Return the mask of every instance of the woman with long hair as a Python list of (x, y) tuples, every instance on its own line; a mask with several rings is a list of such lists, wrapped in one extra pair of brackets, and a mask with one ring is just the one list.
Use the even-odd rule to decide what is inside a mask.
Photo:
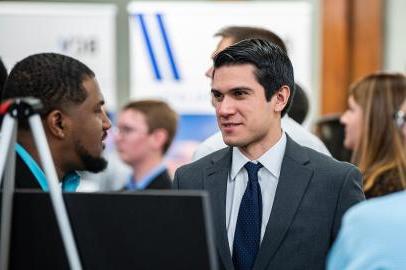
[[(404, 249), (406, 241), (406, 234), (403, 233), (406, 222), (406, 213), (403, 208), (406, 204), (406, 190), (377, 200), (371, 200), (364, 202), (358, 204), (345, 213), (340, 231), (330, 251), (327, 262), (326, 270), (359, 269), (406, 269), (406, 263)], [(406, 141), (406, 99), (394, 115), (392, 123), (396, 123), (396, 125)], [(406, 151), (406, 149), (400, 149), (400, 151)]]
[(358, 166), (364, 177), (364, 191), (367, 198), (380, 196), (397, 191), (402, 190), (406, 188), (406, 141), (396, 123), (393, 119), (395, 114), (399, 109), (406, 97), (406, 79), (405, 75), (398, 73), (374, 73), (363, 78), (350, 87), (347, 110), (340, 119), (345, 126), (345, 135), (344, 146), (353, 151), (352, 159), (352, 163)]

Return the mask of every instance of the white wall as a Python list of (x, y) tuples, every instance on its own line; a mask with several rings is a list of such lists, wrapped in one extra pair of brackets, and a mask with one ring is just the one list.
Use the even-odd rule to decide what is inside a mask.
[(384, 49), (384, 69), (388, 71), (393, 71), (406, 72), (406, 0), (386, 0), (385, 23), (385, 38)]

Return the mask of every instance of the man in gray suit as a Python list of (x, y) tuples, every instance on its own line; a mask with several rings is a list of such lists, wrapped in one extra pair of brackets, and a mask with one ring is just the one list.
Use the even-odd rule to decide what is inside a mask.
[(175, 174), (174, 189), (197, 189), (206, 190), (210, 193), (213, 216), (215, 223), (216, 243), (221, 269), (324, 269), (327, 252), (335, 238), (345, 211), (351, 206), (364, 199), (361, 174), (353, 165), (340, 162), (296, 143), (281, 129), (281, 118), (289, 108), (290, 96), (294, 94), (294, 84), (293, 67), (285, 52), (273, 44), (262, 40), (252, 39), (239, 42), (218, 53), (214, 58), (214, 69), (212, 77), (212, 100), (224, 142), (229, 146), (192, 163), (178, 169)]

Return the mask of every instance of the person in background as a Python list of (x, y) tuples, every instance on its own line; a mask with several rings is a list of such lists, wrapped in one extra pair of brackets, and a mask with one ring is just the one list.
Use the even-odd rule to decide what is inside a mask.
[[(339, 270), (352, 269), (375, 270), (379, 269), (392, 270), (401, 270), (406, 269), (406, 259), (405, 252), (406, 234), (403, 232), (406, 225), (406, 213), (405, 209), (406, 201), (406, 191), (400, 191), (383, 197), (375, 198), (359, 204), (350, 209), (344, 216), (342, 228), (339, 233), (337, 240), (330, 252), (327, 267), (328, 270)], [(402, 140), (406, 140), (406, 99), (395, 115), (392, 123), (399, 128), (399, 131), (403, 136)], [(405, 147), (401, 151), (406, 152)]]
[[(266, 40), (275, 44), (279, 47), (286, 53), (287, 51), (285, 44), (279, 36), (272, 32), (266, 29), (254, 27), (236, 26), (230, 26), (222, 29), (214, 35), (217, 37), (221, 37), (216, 49), (211, 56), (213, 57), (224, 49), (233, 44), (248, 38), (256, 38)], [(329, 151), (319, 138), (307, 130), (298, 123), (289, 117), (289, 107), (288, 112), (282, 119), (282, 129), (288, 134), (297, 142), (301, 145), (309, 147), (326, 155), (331, 156)], [(208, 138), (199, 145), (193, 156), (193, 160), (196, 160), (222, 148), (226, 147), (221, 135), (221, 132), (219, 131)], [(211, 66), (205, 73), (207, 77), (211, 79), (212, 77), (213, 68)], [(292, 94), (289, 99), (295, 98)], [(295, 102), (290, 102), (291, 104)]]
[(296, 122), (302, 125), (305, 120), (309, 110), (309, 101), (306, 93), (302, 87), (296, 83), (295, 86), (295, 94), (293, 98), (291, 107), (290, 108), (288, 113), (290, 118), (291, 118)]
[(320, 116), (314, 124), (314, 132), (323, 142), (329, 150), (333, 157), (338, 160), (343, 161), (350, 162), (352, 154), (351, 150), (345, 148), (343, 144), (345, 136), (345, 127), (340, 121), (341, 113)]
[(394, 113), (400, 106), (402, 101), (406, 99), (406, 79), (405, 75), (398, 73), (375, 73), (369, 75), (354, 83), (349, 89), (348, 108), (341, 118), (341, 122), (345, 125), (345, 135), (344, 146), (353, 151), (352, 159), (352, 163), (358, 166), (364, 177), (364, 191), (367, 198), (375, 197), (402, 190), (406, 188), (406, 152), (404, 151), (406, 144), (401, 132), (397, 127), (395, 122), (391, 121)]
[(3, 87), (5, 82), (7, 78), (7, 70), (1, 58), (0, 59), (0, 97), (1, 99)]
[(121, 159), (132, 168), (132, 174), (123, 190), (165, 189), (170, 189), (172, 182), (167, 169), (163, 162), (164, 157), (170, 146), (176, 133), (178, 117), (176, 113), (169, 105), (162, 101), (154, 100), (142, 100), (131, 102), (124, 106), (118, 117), (117, 132), (115, 139), (118, 153)]
[(353, 205), (365, 199), (362, 189), (362, 177), (358, 169), (353, 165), (339, 161), (296, 143), (281, 127), (281, 119), (289, 106), (294, 89), (293, 67), (288, 57), (282, 49), (270, 42), (258, 39), (251, 39), (242, 41), (226, 48), (215, 56), (212, 84), (212, 103), (215, 108), (217, 120), (224, 141), (229, 147), (217, 151), (192, 163), (179, 168), (176, 172), (173, 185), (174, 189), (207, 190), (210, 195), (220, 269), (324, 269), (327, 253), (338, 232), (344, 212)]
[[(3, 87), (5, 82), (7, 78), (7, 70), (1, 58), (0, 59), (0, 103), (2, 102), (1, 95), (2, 97)], [(2, 121), (3, 115), (0, 115), (0, 128), (2, 124)]]
[[(11, 71), (4, 86), (2, 100), (20, 97), (33, 97), (38, 99), (42, 102), (43, 108), (41, 114), (42, 122), (61, 186), (64, 191), (75, 191), (79, 184), (80, 176), (75, 172), (84, 170), (95, 172), (103, 170), (107, 165), (107, 161), (101, 156), (104, 146), (104, 141), (111, 124), (103, 108), (104, 99), (94, 74), (85, 64), (71, 57), (54, 53), (41, 53), (29, 56), (17, 63)], [(16, 188), (32, 188), (48, 191), (47, 181), (39, 159), (39, 155), (27, 122), (19, 121), (16, 150)]]

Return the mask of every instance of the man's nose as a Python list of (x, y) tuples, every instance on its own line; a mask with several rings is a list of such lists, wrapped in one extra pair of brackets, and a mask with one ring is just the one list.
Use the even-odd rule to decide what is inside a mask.
[(346, 121), (346, 112), (345, 112), (340, 116), (339, 121), (341, 124), (345, 125)]
[(112, 126), (112, 124), (109, 118), (105, 112), (104, 114), (103, 125), (103, 129), (106, 130), (110, 129)]
[(210, 80), (212, 78), (213, 72), (213, 67), (211, 67), (205, 72), (205, 76), (209, 78)]
[(217, 106), (216, 111), (219, 116), (226, 117), (232, 114), (234, 114), (235, 110), (235, 108), (234, 103), (232, 99), (226, 96), (225, 96), (221, 102), (218, 102)]

